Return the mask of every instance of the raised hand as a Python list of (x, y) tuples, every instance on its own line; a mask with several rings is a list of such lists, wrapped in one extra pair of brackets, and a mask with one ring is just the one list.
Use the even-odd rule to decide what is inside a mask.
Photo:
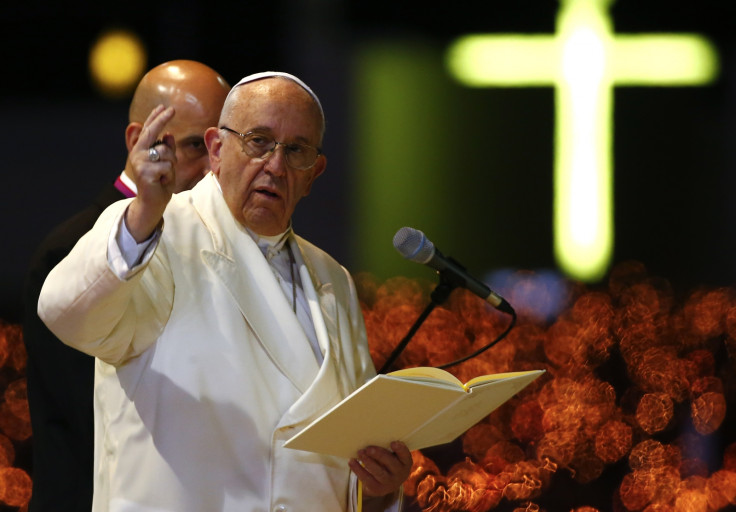
[(175, 114), (173, 107), (164, 108), (162, 104), (153, 109), (144, 123), (138, 139), (130, 152), (130, 160), (137, 189), (137, 196), (131, 203), (126, 213), (125, 222), (128, 229), (135, 240), (141, 242), (149, 237), (161, 220), (165, 209), (174, 191), (175, 184), (176, 142), (171, 134), (164, 134), (160, 141), (156, 138)]

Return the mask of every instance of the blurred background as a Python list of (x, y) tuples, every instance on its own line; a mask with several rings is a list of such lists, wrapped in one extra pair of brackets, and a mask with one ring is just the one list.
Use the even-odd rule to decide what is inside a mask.
[[(3, 75), (0, 96), (4, 185), (1, 191), (2, 238), (9, 244), (1, 270), (0, 318), (19, 320), (19, 296), (25, 267), (35, 246), (52, 226), (86, 204), (122, 167), (129, 92), (106, 96), (92, 81), (89, 58), (94, 44), (109, 31), (123, 29), (138, 37), (143, 49), (142, 72), (168, 59), (199, 59), (219, 71), (232, 84), (251, 72), (272, 69), (295, 73), (311, 85), (323, 101), (329, 123), (324, 146), (329, 159), (328, 170), (298, 210), (294, 221), (297, 231), (335, 255), (351, 272), (371, 272), (383, 278), (399, 275), (427, 276), (428, 269), (403, 261), (390, 244), (396, 230), (406, 225), (424, 231), (438, 248), (484, 278), (504, 269), (560, 271), (554, 248), (553, 215), (556, 106), (554, 85), (469, 87), (452, 77), (447, 64), (448, 49), (461, 35), (507, 33), (551, 36), (556, 33), (561, 4), (551, 0), (496, 2), (462, 0), (433, 7), (418, 1), (275, 0), (267, 5), (245, 2), (214, 4), (198, 1), (85, 4), (35, 1), (6, 3), (0, 16)], [(736, 205), (731, 201), (736, 163), (736, 70), (733, 2), (705, 0), (697, 5), (661, 0), (621, 0), (614, 2), (581, 0), (583, 4), (598, 5), (616, 34), (683, 33), (703, 35), (717, 58), (717, 71), (706, 83), (687, 86), (614, 86), (611, 129), (612, 195), (612, 247), (606, 270), (617, 261), (634, 259), (683, 287), (733, 283), (736, 272)]]
[[(395, 325), (406, 329), (422, 306), (410, 281), (408, 297), (388, 303), (410, 303), (413, 309), (386, 312), (380, 304), (400, 286), (375, 284), (398, 276), (432, 281), (431, 270), (402, 259), (392, 246), (393, 235), (404, 225), (422, 230), (440, 250), (507, 297), (521, 314), (517, 334), (467, 373), (546, 367), (550, 372), (550, 386), (523, 397), (454, 446), (452, 463), (468, 454), (489, 460), (488, 441), (510, 425), (536, 432), (503, 432), (510, 443), (553, 446), (534, 419), (551, 409), (553, 388), (570, 409), (555, 409), (563, 418), (591, 418), (584, 406), (588, 391), (609, 381), (618, 389), (617, 420), (605, 424), (610, 428), (630, 428), (634, 437), (608, 464), (604, 475), (574, 461), (556, 475), (546, 505), (548, 510), (572, 509), (570, 486), (597, 479), (598, 484), (575, 487), (601, 510), (625, 510), (610, 504), (610, 496), (629, 469), (623, 453), (641, 440), (667, 443), (684, 434), (698, 464), (682, 464), (678, 475), (711, 475), (723, 467), (736, 497), (736, 447), (732, 443), (736, 416), (724, 403), (735, 395), (736, 297), (731, 291), (694, 294), (672, 317), (668, 335), (639, 336), (642, 346), (631, 350), (631, 333), (645, 328), (650, 297), (685, 295), (695, 289), (730, 289), (736, 280), (736, 143), (736, 3), (719, 0), (571, 0), (459, 1), (437, 4), (415, 1), (276, 0), (267, 3), (182, 1), (90, 3), (33, 1), (5, 3), (0, 9), (2, 186), (0, 190), (0, 235), (7, 245), (0, 274), (0, 340), (10, 348), (0, 381), (5, 391), (0, 427), (15, 443), (17, 466), (27, 467), (31, 436), (24, 396), (20, 298), (26, 266), (37, 244), (53, 226), (81, 208), (121, 172), (125, 157), (124, 132), (131, 89), (104, 90), (90, 65), (106, 35), (124, 33), (134, 42), (102, 63), (114, 73), (129, 70), (132, 85), (145, 70), (170, 59), (195, 59), (212, 66), (232, 84), (247, 74), (267, 70), (288, 71), (305, 80), (321, 98), (328, 122), (324, 147), (329, 167), (295, 213), (295, 231), (330, 252), (356, 276), (365, 300), (368, 327), (375, 359), (384, 359), (404, 331), (387, 333), (385, 318), (399, 318)], [(693, 62), (683, 49), (661, 54), (636, 46), (622, 67), (643, 56), (638, 72), (653, 83), (624, 79), (606, 62), (610, 96), (596, 175), (605, 189), (587, 195), (589, 211), (575, 218), (603, 218), (594, 234), (603, 241), (595, 245), (597, 266), (592, 272), (565, 261), (564, 226), (558, 226), (561, 174), (562, 121), (573, 116), (561, 100), (563, 79), (551, 40), (561, 36), (579, 8), (594, 34), (626, 37), (683, 34), (694, 35), (705, 52)], [(522, 36), (508, 48), (521, 49), (530, 38), (546, 48), (529, 66), (533, 75), (470, 85), (460, 79), (448, 58), (467, 34)], [(471, 299), (441, 311), (450, 334), (438, 327), (438, 317), (401, 364), (436, 364), (453, 354), (438, 355), (438, 361), (410, 358), (449, 339), (483, 333), (500, 331), (507, 323), (496, 315), (491, 323)], [(639, 416), (643, 397), (659, 391), (663, 374), (672, 382), (685, 377), (693, 385), (689, 400), (677, 395), (680, 413), (657, 427), (646, 426)], [(721, 419), (703, 427), (695, 422), (696, 398), (718, 387)], [(696, 69), (698, 62), (711, 66), (689, 84), (658, 82), (657, 72), (684, 63)], [(649, 364), (667, 361), (668, 370), (635, 370), (639, 351), (677, 342), (678, 359), (669, 366), (672, 351), (649, 353)], [(602, 71), (592, 43), (579, 63), (579, 76)], [(27, 502), (27, 491), (14, 502), (0, 493), (0, 501), (13, 510)], [(651, 284), (639, 285), (649, 275), (664, 277), (667, 293)], [(523, 53), (509, 58), (512, 72), (526, 66)], [(606, 354), (589, 369), (591, 349)], [(470, 68), (482, 69), (485, 57), (475, 56)], [(604, 298), (584, 291), (609, 288)], [(626, 511), (643, 509), (629, 500)], [(569, 307), (558, 324), (551, 321)]]

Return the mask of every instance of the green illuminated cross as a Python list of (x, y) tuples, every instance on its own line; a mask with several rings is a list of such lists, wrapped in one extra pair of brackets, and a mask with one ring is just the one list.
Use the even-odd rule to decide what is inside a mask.
[(599, 280), (608, 269), (613, 249), (612, 136), (612, 88), (618, 85), (684, 86), (704, 84), (713, 80), (719, 71), (717, 53), (704, 37), (690, 34), (660, 34), (614, 35), (607, 10), (612, 0), (561, 0), (556, 36), (509, 34), (464, 36), (452, 44), (447, 53), (448, 66), (453, 76), (462, 83), (474, 87), (495, 86), (508, 87), (555, 86), (556, 107), (554, 181), (554, 250), (559, 266), (567, 275), (585, 281)]

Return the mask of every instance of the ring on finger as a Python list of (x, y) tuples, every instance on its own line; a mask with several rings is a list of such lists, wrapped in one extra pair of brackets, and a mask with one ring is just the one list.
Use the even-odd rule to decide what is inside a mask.
[(160, 155), (156, 148), (155, 147), (151, 147), (148, 151), (148, 155), (149, 161), (154, 162), (156, 162), (160, 160)]

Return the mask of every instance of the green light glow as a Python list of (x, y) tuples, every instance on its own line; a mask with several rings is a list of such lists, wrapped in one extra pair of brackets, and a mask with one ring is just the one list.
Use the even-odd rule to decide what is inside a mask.
[(483, 87), (490, 85), (511, 87), (518, 86), (548, 86), (558, 74), (557, 51), (552, 36), (527, 36), (500, 34), (495, 36), (479, 35), (468, 35), (458, 39), (447, 51), (447, 65), (452, 75), (466, 86)]
[(614, 35), (607, 9), (611, 2), (607, 0), (564, 0), (558, 15), (556, 36), (502, 34), (463, 36), (452, 44), (446, 53), (447, 67), (455, 79), (470, 87), (510, 87), (555, 86), (556, 100), (554, 181), (554, 227), (555, 253), (559, 267), (571, 277), (585, 281), (595, 281), (601, 279), (610, 265), (613, 249), (613, 226), (612, 87), (618, 85), (687, 86), (704, 84), (714, 80), (718, 72), (718, 58), (715, 49), (703, 36), (685, 34), (660, 34)]
[(559, 65), (560, 75), (557, 82), (556, 101), (558, 111), (567, 114), (556, 116), (556, 140), (554, 190), (554, 208), (555, 254), (561, 268), (567, 273), (579, 279), (589, 281), (599, 279), (606, 270), (612, 254), (613, 241), (611, 159), (610, 137), (612, 104), (608, 61), (611, 33), (610, 23), (594, 3), (568, 2), (558, 17)]
[(353, 257), (356, 271), (368, 270), (382, 278), (405, 274), (426, 275), (426, 269), (408, 266), (391, 245), (391, 241), (397, 230), (406, 225), (420, 226), (440, 238), (450, 228), (446, 222), (448, 213), (443, 196), (454, 156), (446, 151), (445, 133), (436, 127), (449, 125), (446, 118), (452, 107), (447, 88), (455, 85), (447, 79), (441, 66), (437, 65), (436, 51), (414, 44), (392, 42), (366, 44), (357, 49), (354, 61), (355, 67), (353, 88), (355, 125), (352, 132), (355, 136), (356, 181), (352, 187), (356, 192), (353, 221), (355, 238), (351, 242), (356, 252)]
[(661, 34), (655, 35), (618, 36), (614, 42), (611, 56), (612, 76), (616, 85), (645, 85), (660, 86), (664, 85), (677, 86), (701, 85), (713, 81), (718, 73), (718, 56), (711, 44), (703, 36), (684, 34)]

